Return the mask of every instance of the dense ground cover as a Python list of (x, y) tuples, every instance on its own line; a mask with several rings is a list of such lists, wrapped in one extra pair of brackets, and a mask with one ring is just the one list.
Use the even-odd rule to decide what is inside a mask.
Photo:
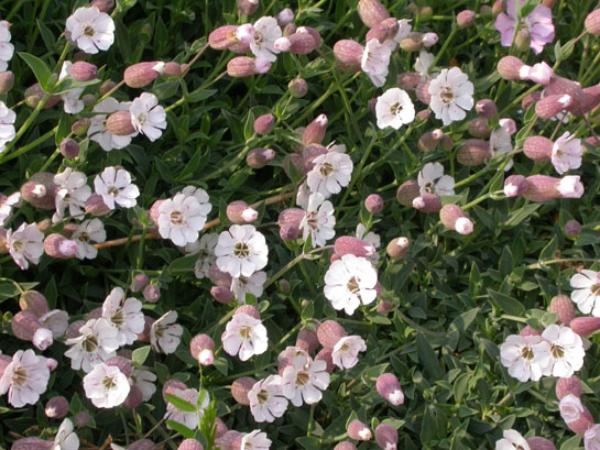
[[(84, 1), (0, 0), (0, 39), (0, 171), (2, 236), (1, 277), (0, 447), (47, 448), (73, 421), (80, 448), (106, 449), (108, 445), (175, 448), (186, 438), (195, 438), (206, 448), (240, 449), (269, 448), (331, 448), (348, 439), (363, 448), (445, 449), (552, 449), (546, 441), (520, 442), (505, 430), (548, 439), (562, 450), (600, 448), (594, 423), (600, 421), (598, 341), (600, 247), (598, 105), (600, 18), (585, 19), (597, 6), (595, 1), (527, 1), (520, 4), (472, 0), (360, 1), (338, 0), (261, 1), (255, 12), (253, 3), (230, 0), (122, 0), (106, 16)], [(260, 379), (267, 391), (269, 411), (261, 410)], [(381, 374), (395, 374), (403, 393), (391, 390), (394, 380)], [(73, 436), (61, 448), (76, 449)]]

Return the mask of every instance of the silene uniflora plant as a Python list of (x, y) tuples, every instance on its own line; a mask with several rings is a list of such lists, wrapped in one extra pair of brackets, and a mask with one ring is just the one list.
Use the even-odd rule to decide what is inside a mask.
[(20, 450), (140, 450), (395, 449), (600, 450), (600, 339), (600, 181), (600, 6), (596, 0), (115, 0), (0, 0), (0, 308), (0, 448)]

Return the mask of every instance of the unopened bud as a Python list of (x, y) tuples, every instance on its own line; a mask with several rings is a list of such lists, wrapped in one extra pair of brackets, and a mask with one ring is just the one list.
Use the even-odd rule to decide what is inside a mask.
[(128, 111), (118, 111), (111, 114), (108, 118), (106, 122), (106, 129), (112, 134), (118, 136), (129, 136), (136, 133), (136, 130), (133, 125), (132, 120), (132, 114)]
[(68, 239), (57, 233), (52, 233), (45, 238), (44, 243), (44, 250), (47, 255), (53, 258), (60, 259), (68, 259), (73, 258), (76, 256), (78, 249), (78, 244), (76, 241)]
[(65, 418), (69, 411), (69, 404), (66, 398), (62, 396), (55, 396), (48, 400), (46, 404), (44, 409), (45, 415), (49, 418), (56, 419), (60, 419)]
[(396, 429), (392, 426), (384, 423), (380, 423), (375, 430), (375, 438), (378, 445), (381, 449), (390, 449), (397, 448), (398, 440), (398, 433)]
[(573, 102), (573, 98), (569, 95), (565, 94), (566, 95), (551, 95), (544, 97), (535, 104), (535, 111), (537, 116), (543, 119), (551, 119), (571, 106)]
[(237, 0), (237, 4), (240, 15), (243, 15), (248, 16), (253, 14), (257, 11), (259, 4), (259, 0)]
[(248, 398), (248, 394), (256, 382), (256, 380), (252, 378), (248, 377), (242, 377), (233, 381), (231, 385), (230, 389), (232, 396), (237, 403), (241, 405), (247, 406), (250, 404), (250, 400)]
[(365, 241), (352, 236), (342, 236), (337, 238), (334, 244), (334, 253), (337, 257), (341, 257), (347, 254), (351, 254), (358, 257), (371, 257), (377, 252), (376, 248), (371, 244)]
[(278, 13), (276, 18), (280, 27), (284, 27), (294, 21), (294, 12), (289, 8), (285, 8)]
[(582, 230), (582, 226), (581, 225), (577, 220), (571, 219), (565, 223), (564, 230), (566, 236), (572, 238), (579, 236)]
[(596, 36), (600, 36), (600, 9), (596, 9), (587, 15), (584, 23), (586, 31)]
[(264, 114), (255, 119), (253, 126), (255, 132), (259, 135), (265, 135), (271, 132), (274, 126), (275, 122), (275, 118), (273, 114), (267, 113), (269, 114)]
[(114, 7), (116, 5), (115, 4), (114, 0), (92, 0), (91, 5), (89, 6), (94, 6), (100, 10), (102, 12), (106, 13), (110, 13)]
[(177, 450), (204, 450), (204, 448), (202, 444), (197, 440), (192, 438), (189, 438), (182, 441), (177, 448)]
[(421, 82), (422, 77), (419, 73), (415, 72), (406, 72), (398, 75), (397, 82), (398, 86), (404, 90), (413, 91), (418, 87)]
[(527, 138), (524, 142), (523, 147), (523, 153), (530, 159), (537, 162), (542, 161), (549, 161), (552, 155), (553, 143), (550, 139), (541, 136), (532, 136)]
[(238, 26), (234, 25), (224, 25), (214, 30), (209, 34), (208, 41), (210, 47), (216, 50), (224, 50), (229, 48), (233, 45), (240, 43), (237, 34)]
[(7, 71), (3, 72), (0, 72), (0, 94), (5, 94), (9, 92), (14, 87), (14, 83), (15, 79), (14, 74), (12, 71)]
[(600, 329), (600, 317), (577, 317), (570, 320), (569, 326), (573, 331), (582, 337), (587, 337), (591, 335)]
[(476, 138), (485, 139), (489, 138), (490, 134), (491, 134), (491, 130), (488, 124), (488, 120), (484, 118), (480, 117), (473, 119), (468, 122), (468, 131), (470, 135)]
[(558, 378), (555, 388), (555, 392), (558, 399), (560, 400), (568, 395), (573, 395), (576, 397), (580, 397), (583, 392), (583, 388), (580, 379), (575, 375), (569, 377), (562, 377)]
[(74, 159), (79, 155), (80, 147), (78, 143), (72, 139), (67, 138), (62, 141), (59, 147), (61, 153), (65, 159)]
[(28, 311), (33, 313), (38, 318), (44, 315), (49, 312), (49, 309), (46, 297), (38, 291), (32, 290), (28, 290), (21, 295), (19, 299), (19, 307), (24, 311)]
[(545, 438), (541, 437), (534, 436), (526, 439), (527, 443), (529, 446), (530, 450), (556, 450), (556, 447), (553, 442)]
[(339, 340), (347, 335), (347, 333), (343, 326), (336, 321), (332, 320), (326, 320), (319, 325), (316, 332), (319, 343), (325, 348), (333, 349), (335, 345)]
[(477, 102), (475, 106), (475, 110), (478, 115), (483, 118), (489, 119), (497, 114), (497, 108), (496, 104), (493, 100), (489, 99), (482, 99)]
[(145, 274), (141, 273), (134, 275), (130, 288), (130, 290), (135, 293), (141, 292), (147, 285), (149, 282), (149, 278)]
[(355, 440), (362, 441), (369, 441), (372, 437), (372, 433), (368, 426), (359, 420), (355, 419), (350, 422), (347, 427), (347, 431), (348, 437)]
[(248, 166), (254, 169), (258, 169), (262, 168), (275, 158), (276, 154), (274, 150), (261, 148), (256, 148), (249, 153), (246, 158), (246, 162)]
[(301, 98), (305, 97), (308, 92), (308, 87), (307, 83), (304, 79), (300, 78), (295, 78), (288, 83), (288, 89), (293, 98)]
[(424, 34), (416, 32), (411, 32), (404, 38), (399, 42), (399, 47), (403, 50), (409, 52), (418, 52), (425, 47), (424, 40)]
[(475, 225), (473, 223), (459, 206), (452, 204), (446, 204), (440, 211), (440, 219), (445, 228), (449, 230), (455, 231), (462, 235), (468, 235), (472, 233)]
[(374, 27), (369, 30), (366, 36), (366, 43), (373, 39), (377, 39), (381, 43), (394, 38), (398, 32), (399, 26), (398, 20), (394, 18), (388, 18), (378, 24)]
[(128, 67), (124, 72), (123, 79), (126, 85), (133, 88), (141, 88), (147, 86), (153, 82), (163, 73), (164, 67), (164, 63), (157, 61), (153, 61), (151, 62), (146, 62), (138, 63)]
[(218, 302), (224, 304), (229, 304), (234, 299), (234, 295), (229, 288), (221, 286), (213, 286), (210, 290), (211, 296)]
[(100, 195), (96, 194), (92, 194), (88, 199), (85, 204), (85, 211), (86, 213), (96, 217), (100, 217), (108, 214), (112, 211), (105, 203)]
[(212, 338), (206, 334), (198, 334), (190, 341), (189, 350), (192, 357), (199, 362), (200, 365), (207, 366), (214, 364), (214, 354), (215, 344)]
[(55, 209), (55, 198), (58, 187), (54, 182), (54, 175), (46, 172), (41, 172), (34, 174), (20, 189), (22, 199), (29, 203), (36, 208), (40, 209), (49, 210)]
[(378, 194), (370, 194), (365, 200), (365, 207), (368, 212), (374, 215), (378, 214), (382, 212), (384, 208), (384, 201), (382, 197)]
[(258, 320), (260, 320), (261, 319), (260, 314), (258, 310), (255, 306), (251, 305), (244, 305), (240, 306), (235, 310), (234, 315), (240, 314), (244, 314), (252, 317)]
[[(234, 78), (240, 78), (247, 77), (255, 75), (260, 72), (256, 65), (256, 60), (253, 58), (245, 56), (239, 56), (230, 60), (227, 66), (227, 71), (228, 75)], [(269, 70), (267, 70), (261, 73), (264, 73)]]
[(390, 241), (386, 247), (386, 253), (392, 260), (396, 261), (404, 258), (407, 254), (409, 250), (410, 246), (410, 242), (408, 238), (404, 237), (398, 237)]
[(338, 443), (333, 449), (334, 450), (357, 450), (357, 447), (350, 441), (346, 440)]
[(89, 128), (91, 121), (87, 118), (83, 118), (74, 122), (72, 126), (71, 127), (71, 133), (75, 135), (76, 136), (82, 136), (86, 134)]
[(254, 209), (249, 206), (245, 201), (233, 201), (228, 205), (226, 210), (226, 214), (230, 222), (237, 224), (242, 224), (251, 223), (255, 221), (258, 217), (258, 212)]
[(504, 194), (508, 197), (518, 197), (523, 195), (527, 190), (528, 185), (527, 180), (524, 176), (520, 175), (512, 175), (505, 179), (504, 188)]
[(440, 197), (434, 194), (424, 193), (414, 199), (412, 203), (412, 207), (418, 210), (423, 213), (429, 214), (438, 213), (442, 206)]
[(357, 72), (361, 70), (361, 66), (362, 56), (364, 52), (364, 47), (356, 41), (347, 39), (336, 42), (333, 48), (333, 52), (336, 59), (343, 69), (353, 72)]
[(42, 327), (37, 316), (32, 312), (28, 310), (17, 312), (12, 318), (11, 323), (11, 328), (14, 336), (19, 339), (32, 342), (35, 332)]
[(459, 28), (467, 28), (471, 26), (475, 23), (476, 15), (475, 11), (469, 10), (463, 10), (457, 14), (456, 20)]
[(296, 347), (300, 348), (305, 351), (309, 354), (313, 354), (316, 350), (319, 344), (318, 336), (316, 332), (306, 328), (302, 328), (299, 332), (296, 339)]
[(362, 21), (367, 27), (372, 28), (374, 27), (384, 20), (391, 16), (387, 10), (379, 0), (359, 0), (357, 8), (360, 17)]
[(288, 50), (290, 53), (295, 54), (305, 55), (310, 53), (317, 48), (317, 43), (311, 34), (307, 32), (298, 32), (297, 32), (284, 39), (288, 39), (290, 44)]
[(166, 62), (162, 70), (162, 74), (166, 77), (176, 77), (181, 76), (185, 69), (184, 65), (174, 62)]
[(576, 312), (572, 302), (570, 298), (564, 295), (560, 295), (552, 298), (549, 306), (548, 307), (548, 311), (554, 313), (557, 317), (558, 323), (563, 325), (568, 326), (571, 321), (575, 318)]
[(143, 296), (145, 300), (151, 303), (155, 303), (159, 301), (161, 297), (161, 293), (159, 285), (155, 284), (149, 284), (144, 287), (143, 291)]
[(69, 68), (68, 71), (70, 77), (77, 81), (83, 82), (93, 80), (97, 75), (97, 67), (93, 64), (83, 61), (74, 62)]
[(327, 128), (328, 120), (327, 116), (324, 114), (320, 114), (317, 118), (312, 121), (304, 130), (302, 140), (304, 145), (307, 146), (311, 144), (321, 144), (325, 136)]
[(459, 163), (466, 166), (476, 166), (484, 163), (491, 158), (491, 153), (489, 143), (490, 142), (478, 139), (469, 139), (464, 141), (464, 142), (458, 150), (456, 157)]
[(506, 80), (513, 81), (522, 80), (522, 70), (525, 65), (519, 58), (512, 56), (506, 56), (501, 58), (497, 65), (497, 70), (501, 77)]
[(416, 180), (408, 180), (399, 186), (396, 193), (396, 198), (401, 205), (408, 207), (413, 207), (413, 200), (420, 195), (420, 189), (418, 184)]

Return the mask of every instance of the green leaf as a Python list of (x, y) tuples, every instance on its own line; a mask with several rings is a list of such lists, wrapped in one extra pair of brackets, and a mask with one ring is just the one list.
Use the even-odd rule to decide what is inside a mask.
[(0, 303), (20, 295), (20, 292), (15, 284), (11, 282), (5, 281), (0, 281)]
[(541, 204), (528, 204), (519, 209), (512, 212), (509, 217), (504, 224), (505, 227), (510, 228), (514, 227), (518, 225), (534, 213), (539, 209)]
[(439, 364), (436, 354), (426, 338), (419, 333), (416, 338), (416, 346), (419, 359), (425, 370), (431, 377), (434, 381), (443, 378), (443, 372)]
[(50, 85), (52, 74), (52, 72), (45, 62), (39, 58), (35, 56), (25, 52), (19, 52), (18, 54), (32, 70), (36, 79), (42, 88), (46, 93), (50, 93)]
[(173, 260), (165, 270), (166, 273), (175, 274), (179, 274), (193, 271), (196, 262), (199, 256), (196, 255), (189, 255)]
[(561, 445), (560, 450), (579, 450), (581, 447), (581, 437), (579, 436), (573, 436), (567, 440)]
[(215, 89), (207, 89), (199, 88), (189, 93), (186, 97), (187, 103), (193, 103), (202, 101), (207, 99), (214, 95), (218, 91)]
[(461, 314), (453, 320), (450, 326), (451, 329), (455, 329), (462, 334), (465, 333), (476, 318), (481, 308), (476, 307)]
[(189, 402), (171, 394), (165, 394), (165, 398), (168, 402), (172, 404), (179, 410), (183, 412), (193, 413), (197, 411), (197, 408)]
[(137, 366), (142, 366), (146, 360), (151, 350), (151, 345), (147, 345), (133, 350), (132, 355), (132, 362)]
[(183, 436), (184, 438), (189, 439), (194, 438), (195, 434), (195, 432), (184, 425), (178, 422), (171, 420), (167, 420), (166, 423), (167, 427), (177, 432)]
[(521, 302), (514, 298), (505, 294), (495, 291), (489, 288), (487, 291), (493, 304), (500, 308), (504, 312), (511, 315), (517, 316), (521, 316), (525, 313), (525, 309)]

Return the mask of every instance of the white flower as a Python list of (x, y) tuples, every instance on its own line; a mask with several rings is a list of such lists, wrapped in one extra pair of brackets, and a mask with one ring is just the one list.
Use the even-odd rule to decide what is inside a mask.
[(89, 54), (95, 54), (99, 52), (108, 50), (114, 41), (114, 36), (115, 26), (112, 18), (107, 14), (92, 6), (93, 7), (80, 7), (66, 20), (66, 33), (69, 39), (77, 45), (79, 49)]
[(311, 192), (305, 180), (298, 188), (296, 196), (296, 205), (305, 210), (308, 206), (308, 200), (311, 194)]
[(561, 175), (572, 169), (577, 169), (581, 167), (583, 151), (583, 147), (581, 143), (581, 139), (577, 138), (568, 132), (566, 132), (555, 141), (552, 150), (551, 161), (556, 171)]
[(415, 71), (422, 76), (427, 76), (430, 68), (433, 64), (435, 58), (433, 54), (424, 50), (421, 50), (418, 57), (416, 59), (414, 66)]
[(275, 62), (277, 58), (276, 54), (280, 52), (275, 47), (275, 41), (282, 37), (282, 31), (274, 17), (266, 16), (261, 18), (253, 25), (254, 31), (249, 44), (251, 52), (260, 60), (270, 62)]
[(138, 187), (132, 183), (130, 173), (124, 169), (111, 166), (104, 168), (101, 174), (97, 175), (94, 180), (94, 185), (96, 194), (100, 195), (108, 208), (115, 209), (117, 205), (126, 208), (134, 207), (137, 203), (136, 199), (140, 194)]
[(370, 78), (374, 86), (379, 87), (384, 85), (389, 72), (389, 68), (391, 52), (389, 45), (380, 43), (378, 39), (370, 39), (366, 45), (361, 60), (361, 68)]
[(410, 34), (412, 30), (412, 26), (409, 19), (399, 19), (398, 22), (398, 30), (395, 36), (390, 40), (386, 41), (389, 45), (393, 45), (392, 50), (396, 48), (398, 44)]
[(9, 30), (10, 26), (10, 22), (4, 21), (0, 21), (0, 72), (6, 71), (8, 67), (8, 63), (12, 58), (14, 54), (14, 46), (10, 43), (11, 39), (11, 34)]
[(327, 154), (320, 155), (313, 160), (314, 166), (307, 175), (307, 184), (311, 192), (320, 192), (326, 199), (332, 195), (340, 192), (342, 187), (346, 187), (350, 181), (353, 169), (353, 163), (351, 159), (347, 154), (334, 151), (329, 151)]
[(572, 301), (577, 304), (580, 311), (585, 314), (591, 314), (595, 317), (600, 317), (600, 272), (596, 272), (591, 270), (581, 270), (581, 272), (575, 274), (571, 277), (570, 282), (571, 287), (574, 289), (570, 296)]
[(100, 363), (93, 368), (83, 379), (83, 384), (86, 397), (98, 408), (112, 408), (120, 405), (126, 400), (129, 394), (131, 387), (126, 375), (116, 366), (109, 366), (104, 363)]
[(232, 356), (238, 355), (241, 361), (246, 361), (253, 356), (264, 353), (268, 347), (268, 342), (267, 331), (260, 320), (244, 313), (236, 313), (226, 325), (226, 328), (221, 337), (224, 352)]
[[(85, 106), (83, 102), (80, 97), (84, 90), (83, 88), (74, 88), (62, 94), (61, 96), (63, 100), (63, 106), (65, 113), (70, 114), (77, 114), (83, 110)], [(73, 63), (70, 61), (65, 61), (62, 66), (58, 81), (62, 81), (70, 77), (69, 70)]]
[(328, 387), (330, 380), (330, 376), (326, 369), (327, 363), (322, 360), (312, 360), (309, 356), (299, 353), (292, 359), (291, 364), (283, 369), (282, 380), (282, 392), (291, 402), (294, 406), (299, 407), (304, 403), (309, 404), (314, 404), (320, 401), (322, 397), (322, 392)]
[(50, 450), (78, 450), (80, 445), (80, 441), (77, 435), (74, 430), (74, 426), (71, 420), (66, 417), (62, 422), (54, 439), (53, 444), (50, 448)]
[(199, 232), (203, 229), (206, 222), (207, 216), (211, 209), (211, 205), (208, 201), (208, 194), (201, 189), (197, 189), (206, 195), (206, 202), (201, 203), (195, 195), (187, 195), (182, 192), (177, 194), (172, 198), (162, 201), (158, 209), (159, 214), (158, 219), (159, 234), (165, 239), (169, 239), (176, 245), (181, 246), (198, 241)]
[(346, 336), (341, 338), (334, 346), (332, 352), (332, 357), (333, 363), (341, 369), (349, 369), (355, 366), (358, 362), (358, 353), (366, 351), (367, 349), (365, 341), (359, 336), (354, 335), (352, 336)]
[(454, 178), (448, 175), (444, 175), (444, 167), (439, 162), (426, 164), (419, 173), (417, 179), (421, 195), (426, 194), (435, 194), (439, 196), (445, 196), (454, 195), (454, 187), (455, 183)]
[(115, 286), (102, 304), (102, 317), (111, 323), (118, 331), (118, 336), (119, 346), (130, 345), (136, 341), (137, 335), (143, 332), (145, 323), (144, 316), (142, 309), (142, 303), (138, 300), (134, 298), (125, 298), (125, 293), (123, 289)]
[(565, 422), (568, 425), (579, 420), (586, 412), (586, 409), (583, 405), (579, 397), (572, 394), (568, 394), (561, 399), (559, 403), (559, 410), (562, 418)]
[(430, 83), (428, 90), (431, 96), (431, 100), (429, 105), (435, 114), (436, 118), (442, 120), (444, 125), (448, 125), (453, 122), (463, 120), (466, 116), (466, 111), (471, 110), (474, 104), (473, 95), (474, 91), (474, 87), (466, 75), (458, 68), (454, 67), (450, 69), (443, 69), (441, 73), (434, 79)]
[(255, 421), (260, 422), (272, 422), (277, 418), (282, 417), (288, 407), (288, 401), (282, 392), (282, 380), (280, 375), (272, 375), (255, 383), (248, 393), (248, 396), (250, 409)]
[(526, 440), (520, 433), (512, 429), (504, 430), (503, 434), (503, 438), (497, 441), (495, 445), (495, 450), (530, 450), (530, 447)]
[(334, 229), (336, 222), (334, 214), (334, 208), (331, 202), (325, 199), (322, 194), (316, 192), (309, 196), (306, 213), (299, 226), (303, 231), (303, 239), (306, 241), (310, 235), (312, 247), (324, 246), (328, 240), (332, 239), (335, 235)]
[(263, 295), (263, 287), (267, 279), (267, 274), (263, 271), (258, 271), (247, 277), (241, 276), (232, 278), (230, 289), (236, 298), (240, 303), (245, 303), (246, 294), (252, 294), (256, 299)]
[(414, 105), (408, 94), (403, 90), (399, 88), (392, 88), (385, 91), (382, 95), (377, 98), (375, 109), (376, 109), (377, 125), (380, 129), (391, 127), (395, 129), (399, 129), (403, 125), (413, 122), (415, 117), (415, 110)]
[(269, 450), (271, 446), (272, 442), (267, 436), (267, 434), (259, 430), (254, 430), (251, 432), (243, 435), (241, 441), (240, 449), (247, 450)]
[(563, 378), (570, 377), (583, 366), (585, 353), (582, 338), (570, 328), (566, 326), (554, 325), (549, 325), (542, 333), (542, 338), (546, 340), (550, 346), (549, 355), (549, 365), (547, 369), (547, 374), (550, 375)]
[(152, 372), (143, 368), (134, 368), (132, 374), (130, 378), (130, 382), (132, 386), (136, 386), (142, 394), (142, 399), (145, 403), (150, 400), (156, 391), (156, 387), (155, 383), (158, 377)]
[(324, 292), (325, 296), (331, 303), (334, 309), (339, 310), (344, 310), (348, 315), (352, 315), (357, 308), (362, 304), (367, 305), (371, 303), (376, 299), (377, 293), (375, 288), (377, 283), (377, 273), (370, 262), (366, 258), (357, 256), (350, 254), (346, 254), (331, 264), (325, 276), (325, 283)]
[(530, 336), (510, 335), (500, 347), (500, 355), (502, 365), (507, 368), (510, 375), (523, 383), (529, 380), (538, 381), (546, 371), (550, 347), (548, 343), (539, 336)]
[(166, 113), (163, 107), (158, 104), (158, 99), (154, 94), (148, 93), (143, 93), (133, 101), (129, 108), (131, 115), (131, 122), (136, 131), (147, 136), (150, 141), (156, 141), (162, 134), (162, 130), (166, 129), (167, 125), (166, 120)]
[(215, 250), (217, 268), (222, 271), (228, 273), (233, 277), (238, 277), (243, 276), (248, 277), (266, 266), (268, 261), (268, 249), (264, 235), (258, 231), (251, 225), (232, 225), (229, 230), (220, 233)]
[(180, 411), (176, 406), (168, 402), (165, 415), (165, 419), (174, 421), (184, 425), (191, 430), (195, 430), (199, 425), (200, 420), (203, 415), (205, 410), (208, 406), (210, 401), (208, 393), (205, 391), (202, 392), (202, 399), (200, 399), (200, 393), (195, 389), (189, 388), (187, 389), (176, 389), (173, 394), (174, 396), (186, 401), (192, 405), (197, 406), (197, 410), (193, 412)]
[(127, 136), (119, 136), (111, 134), (106, 128), (106, 121), (109, 114), (119, 111), (129, 110), (130, 102), (118, 102), (115, 98), (109, 97), (96, 105), (92, 110), (95, 114), (90, 119), (90, 125), (87, 132), (87, 136), (93, 141), (97, 142), (104, 151), (110, 151), (114, 149), (121, 149), (127, 146), (131, 143), (132, 138), (135, 134)]
[(55, 201), (56, 212), (52, 218), (53, 222), (58, 222), (64, 218), (64, 209), (68, 207), (70, 216), (77, 219), (82, 219), (84, 215), (84, 207), (86, 202), (91, 195), (91, 189), (87, 184), (87, 178), (85, 174), (81, 172), (75, 171), (71, 168), (66, 168), (63, 172), (59, 173), (54, 176), (54, 183), (58, 186)]
[(209, 276), (209, 271), (216, 261), (215, 250), (218, 240), (218, 233), (209, 233), (201, 235), (200, 239), (192, 243), (186, 244), (185, 249), (186, 254), (197, 255), (197, 260), (194, 267), (195, 278), (202, 279)]
[(8, 394), (8, 403), (14, 407), (19, 408), (29, 404), (34, 406), (38, 401), (41, 395), (46, 391), (50, 375), (50, 372), (45, 358), (37, 356), (32, 349), (24, 351), (20, 350), (13, 355), (12, 360), (5, 368), (0, 378), (0, 395)]
[(95, 218), (96, 219), (86, 220), (80, 224), (72, 235), (72, 239), (77, 242), (78, 246), (77, 255), (77, 259), (92, 259), (96, 258), (98, 252), (93, 243), (100, 243), (106, 241), (106, 233), (103, 222), (99, 219)]
[[(511, 135), (504, 127), (500, 126), (492, 131), (490, 135), (489, 144), (491, 154), (493, 158), (497, 158), (512, 152), (513, 151), (513, 147)], [(504, 171), (507, 171), (511, 169), (513, 165), (513, 160), (511, 159), (504, 167)]]
[(4, 102), (0, 101), (0, 153), (4, 151), (6, 144), (14, 139), (16, 132), (14, 125), (16, 119), (16, 115), (14, 111), (7, 107)]
[(88, 320), (79, 330), (79, 336), (72, 338), (66, 340), (66, 344), (72, 347), (65, 352), (65, 356), (71, 359), (71, 368), (75, 370), (81, 369), (86, 372), (90, 372), (98, 364), (105, 361), (114, 356), (116, 351), (119, 347), (118, 331), (110, 322), (103, 318)]
[(176, 323), (178, 315), (176, 311), (169, 311), (154, 322), (151, 327), (150, 340), (151, 344), (155, 351), (167, 354), (174, 353), (180, 343), (183, 332), (183, 328), (178, 324)]
[[(0, 201), (0, 227), (4, 227), (12, 215), (13, 209), (21, 204), (21, 196), (20, 192), (16, 192), (6, 197)], [(1, 194), (0, 197), (4, 197)]]
[(585, 450), (600, 450), (600, 424), (596, 424), (591, 427), (585, 432), (584, 437)]
[(18, 266), (23, 270), (29, 269), (29, 263), (38, 264), (43, 252), (43, 244), (44, 234), (37, 228), (36, 224), (30, 224), (22, 223), (16, 231), (7, 230), (6, 241), (10, 255)]

